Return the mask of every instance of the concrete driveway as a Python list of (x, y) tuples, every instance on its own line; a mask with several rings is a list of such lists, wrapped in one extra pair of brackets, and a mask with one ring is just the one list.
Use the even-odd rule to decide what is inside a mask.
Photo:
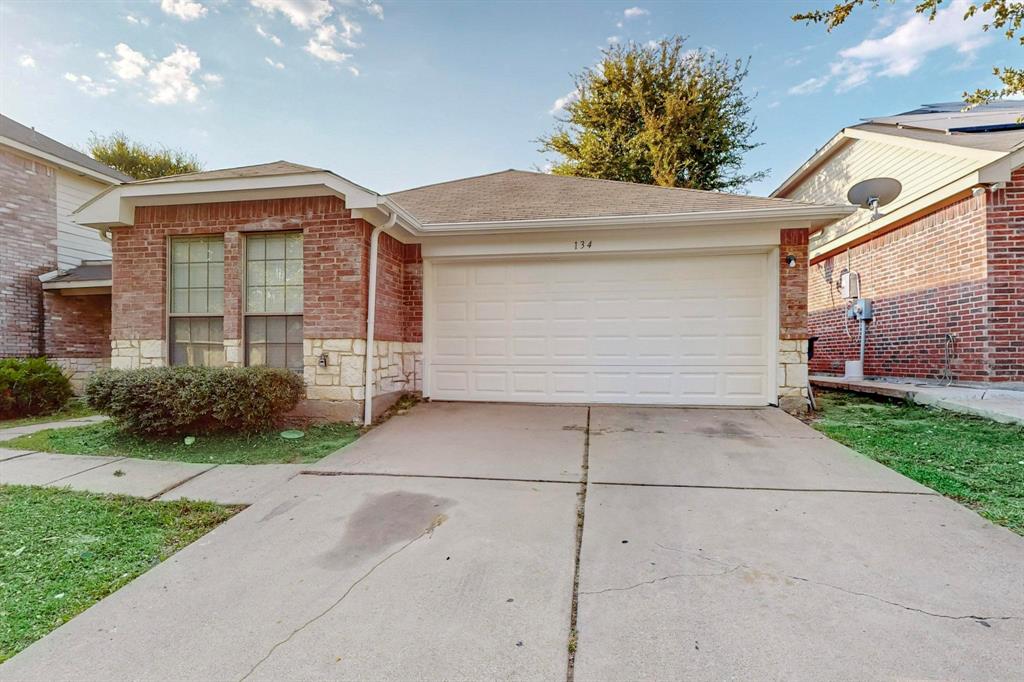
[[(498, 679), (579, 680), (756, 678), (760, 679), (913, 678), (1018, 679), (1024, 638), (1024, 540), (916, 484), (834, 443), (779, 411), (602, 407), (559, 407), (440, 403), (417, 406), (328, 458), (0, 667), (0, 679), (19, 679)], [(582, 520), (582, 543), (577, 554), (577, 521)]]

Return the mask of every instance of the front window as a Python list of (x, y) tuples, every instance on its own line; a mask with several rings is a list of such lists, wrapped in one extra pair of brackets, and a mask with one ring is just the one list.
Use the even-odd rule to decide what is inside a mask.
[(170, 306), (170, 364), (218, 367), (224, 365), (223, 328), (224, 268), (223, 240), (220, 235), (198, 237), (176, 238), (171, 239)]
[(246, 236), (245, 322), (246, 364), (286, 368), (301, 372), (303, 367), (302, 331), (303, 325), (303, 242), (301, 233), (276, 233)]

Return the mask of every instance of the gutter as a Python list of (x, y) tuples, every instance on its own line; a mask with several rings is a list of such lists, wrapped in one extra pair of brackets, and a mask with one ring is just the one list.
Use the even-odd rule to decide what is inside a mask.
[(374, 228), (370, 237), (370, 249), (369, 260), (367, 314), (366, 345), (364, 363), (364, 405), (363, 426), (369, 426), (372, 422), (372, 403), (374, 383), (373, 378), (374, 336), (376, 297), (377, 270), (379, 243), (379, 237), (382, 232), (394, 226), (398, 218), (397, 213), (391, 212), (386, 222), (379, 226)]

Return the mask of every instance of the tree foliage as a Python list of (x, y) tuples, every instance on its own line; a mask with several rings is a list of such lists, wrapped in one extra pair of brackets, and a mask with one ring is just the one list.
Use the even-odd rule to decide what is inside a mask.
[(165, 147), (155, 147), (131, 140), (124, 132), (116, 131), (108, 136), (91, 135), (88, 145), (88, 152), (93, 158), (138, 180), (201, 171), (203, 166), (196, 156), (183, 150)]
[(710, 190), (734, 190), (765, 176), (767, 171), (742, 174), (744, 153), (760, 145), (749, 142), (757, 128), (750, 116), (750, 98), (741, 90), (750, 61), (732, 61), (700, 49), (684, 50), (685, 39), (677, 37), (652, 45), (614, 45), (604, 50), (601, 62), (574, 75), (575, 97), (563, 107), (567, 115), (552, 134), (540, 138), (541, 151), (554, 152), (564, 157), (551, 168), (555, 174)]
[[(968, 6), (963, 19), (968, 20), (979, 12), (991, 13), (991, 20), (982, 26), (985, 31), (992, 29), (1001, 30), (1008, 40), (1016, 40), (1024, 46), (1024, 35), (1016, 36), (1024, 23), (1024, 2), (1016, 2), (1009, 0), (984, 0), (980, 2), (973, 2)], [(993, 67), (993, 73), (1002, 82), (1002, 87), (995, 89), (979, 89), (972, 92), (964, 92), (963, 99), (971, 107), (1004, 97), (1024, 94), (1024, 69), (1012, 67)], [(797, 14), (791, 18), (795, 21), (824, 24), (828, 33), (842, 25), (857, 7), (867, 4), (876, 9), (882, 0), (843, 0), (827, 10), (818, 10)], [(914, 11), (928, 16), (929, 21), (933, 21), (940, 7), (950, 0), (919, 0)], [(896, 0), (887, 0), (891, 5)]]

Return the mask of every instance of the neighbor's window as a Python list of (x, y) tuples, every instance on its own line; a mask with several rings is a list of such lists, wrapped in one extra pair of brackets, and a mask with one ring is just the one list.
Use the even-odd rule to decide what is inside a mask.
[(288, 368), (301, 373), (303, 365), (302, 335), (303, 331), (303, 242), (301, 233), (276, 233), (263, 235), (250, 235), (246, 237), (245, 327), (246, 349), (246, 364)]
[(170, 304), (170, 361), (172, 365), (224, 366), (223, 325), (224, 250), (222, 236), (177, 237), (171, 239)]

